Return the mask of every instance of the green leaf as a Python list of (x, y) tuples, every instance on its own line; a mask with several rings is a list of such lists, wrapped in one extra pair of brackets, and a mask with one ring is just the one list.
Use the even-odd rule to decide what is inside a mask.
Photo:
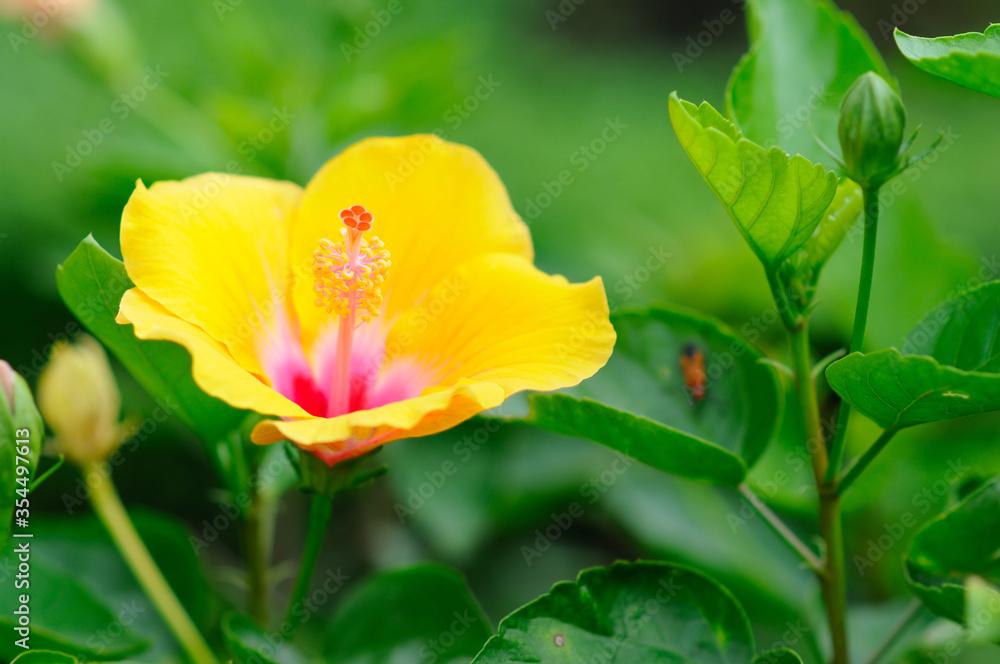
[(992, 24), (982, 33), (970, 33), (932, 38), (915, 37), (895, 29), (895, 40), (902, 54), (919, 68), (929, 73), (977, 91), (1000, 98), (1000, 24)]
[(807, 242), (835, 196), (838, 182), (836, 175), (800, 156), (791, 157), (778, 147), (767, 149), (743, 137), (736, 127), (706, 102), (697, 107), (672, 93), (669, 104), (671, 121), (682, 147), (728, 212), (746, 241), (770, 274)]
[(891, 348), (866, 354), (854, 353), (830, 365), (826, 373), (830, 386), (855, 409), (885, 429), (900, 428), (969, 416), (1000, 409), (1000, 375), (963, 371), (941, 364), (932, 358), (924, 356), (905, 356)]
[[(755, 635), (761, 645), (771, 647), (789, 627), (786, 621), (802, 620), (804, 624), (793, 644), (804, 656), (819, 652), (821, 609), (818, 586), (815, 579), (790, 549), (758, 518), (728, 492), (706, 485), (665, 477), (646, 467), (635, 467), (608, 488), (598, 504), (648, 557), (694, 567), (731, 591), (753, 619)], [(748, 479), (750, 484), (772, 481), (787, 482), (778, 490), (792, 495), (807, 506), (800, 508), (792, 507), (784, 513), (807, 515), (810, 476), (808, 467), (789, 466), (787, 449), (792, 449), (781, 436), (777, 439)], [(790, 504), (779, 493), (769, 493), (769, 505), (773, 508)], [(776, 467), (787, 475), (775, 474)], [(793, 640), (781, 641), (791, 646)]]
[[(549, 431), (593, 440), (668, 473), (729, 486), (739, 484), (773, 437), (780, 414), (782, 398), (773, 370), (759, 362), (763, 355), (735, 335), (721, 322), (683, 310), (662, 308), (626, 311), (612, 317), (619, 338), (612, 358), (599, 374), (575, 390), (578, 398), (559, 394), (531, 396), (527, 422)], [(689, 349), (701, 354), (706, 376), (703, 398), (695, 398), (686, 383), (680, 360)]]
[(1000, 280), (985, 283), (963, 292), (942, 304), (917, 324), (904, 343), (902, 350), (905, 354), (928, 355), (942, 363), (966, 371), (995, 373), (1000, 371)]
[(963, 585), (967, 577), (976, 575), (995, 585), (1000, 581), (1000, 560), (996, 557), (1000, 547), (1000, 476), (986, 484), (957, 505), (927, 524), (914, 538), (906, 560), (907, 579), (912, 590), (932, 612), (960, 623), (965, 620), (965, 590)]
[[(31, 620), (30, 644), (33, 648), (71, 652), (86, 659), (101, 660), (114, 660), (145, 650), (150, 643), (131, 626), (119, 619), (118, 607), (97, 595), (80, 582), (79, 567), (75, 573), (63, 571), (37, 555), (44, 545), (37, 536), (27, 542), (31, 551), (30, 588), (0, 592), (0, 625), (8, 637), (0, 641), (0, 658), (12, 658), (23, 651), (13, 642), (25, 635), (15, 633), (21, 594), (28, 594)], [(6, 569), (16, 569), (18, 554), (8, 553), (3, 564)], [(16, 547), (26, 540), (15, 540), (12, 546)], [(113, 638), (109, 628), (115, 629)]]
[(865, 354), (854, 353), (830, 365), (826, 372), (830, 386), (856, 409), (884, 428), (899, 428), (1000, 410), (1000, 333), (1000, 282), (989, 282), (963, 293), (940, 306), (916, 326), (903, 345), (906, 356), (893, 348)]
[(737, 486), (745, 477), (747, 468), (740, 458), (712, 443), (643, 417), (609, 407), (589, 399), (577, 399), (566, 395), (555, 394), (551, 395), (534, 395), (530, 397), (531, 411), (525, 422), (556, 433), (593, 440), (664, 472), (698, 480), (703, 480), (727, 486)]
[(238, 426), (247, 414), (203, 392), (192, 379), (190, 355), (183, 347), (168, 341), (146, 341), (138, 339), (129, 325), (120, 325), (115, 321), (122, 295), (133, 286), (122, 263), (106, 252), (92, 237), (88, 235), (57, 270), (57, 285), (60, 295), (68, 307), (90, 332), (104, 343), (144, 388), (170, 412), (175, 415), (205, 441), (211, 443), (221, 438)]
[(556, 584), (550, 592), (516, 611), (502, 621), (497, 635), (490, 639), (475, 660), (474, 664), (587, 662), (603, 656), (606, 660), (632, 663), (729, 664), (749, 662), (754, 650), (752, 633), (746, 615), (730, 593), (703, 575), (688, 569), (658, 562), (618, 563), (609, 567), (584, 570), (575, 581)]
[(814, 140), (812, 130), (830, 147), (838, 144), (837, 127), (842, 99), (857, 77), (868, 71), (874, 71), (887, 80), (892, 80), (885, 64), (869, 37), (849, 13), (840, 11), (833, 2), (825, 0), (750, 0), (747, 6), (750, 49), (734, 69), (727, 88), (727, 112), (748, 139), (765, 146), (778, 145), (790, 154), (798, 154), (819, 164), (830, 159)]
[(435, 564), (422, 564), (415, 566), (386, 572), (367, 578), (341, 605), (326, 631), (325, 660), (334, 664), (374, 664), (411, 661), (467, 662), (478, 653), (484, 643), (493, 634), (490, 625), (460, 575), (451, 569)]
[(77, 658), (64, 653), (46, 650), (30, 650), (16, 657), (11, 664), (78, 664)]
[(228, 650), (233, 657), (234, 664), (304, 664), (307, 660), (296, 651), (284, 637), (276, 633), (266, 634), (243, 615), (235, 612), (228, 612), (221, 621), (222, 631)]
[(786, 649), (768, 651), (761, 653), (753, 660), (752, 664), (802, 664), (801, 658), (793, 651)]
[[(835, 4), (826, 0), (748, 0), (747, 8), (750, 49), (734, 69), (727, 88), (726, 102), (727, 112), (745, 138), (761, 146), (779, 146), (789, 154), (796, 154), (817, 163), (829, 162), (829, 157), (816, 141), (814, 133), (827, 145), (837, 145), (841, 100), (859, 75), (872, 70), (891, 81), (886, 65), (869, 38), (850, 14), (840, 11)], [(791, 311), (798, 315), (806, 314), (812, 304), (821, 269), (840, 244), (862, 210), (861, 192), (857, 185), (846, 180), (841, 185), (814, 232), (800, 250), (791, 254), (778, 273)]]

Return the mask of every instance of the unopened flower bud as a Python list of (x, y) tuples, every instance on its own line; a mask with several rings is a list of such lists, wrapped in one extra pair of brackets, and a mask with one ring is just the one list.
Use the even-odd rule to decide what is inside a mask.
[(38, 391), (39, 406), (56, 438), (56, 447), (71, 461), (79, 465), (105, 460), (120, 445), (121, 429), (119, 425), (120, 395), (104, 350), (96, 340), (86, 335), (81, 335), (74, 345), (64, 341), (57, 342), (53, 347), (48, 364), (43, 371), (39, 380)]
[(906, 113), (899, 95), (886, 81), (873, 72), (867, 72), (858, 78), (848, 91), (842, 103), (838, 131), (847, 176), (864, 187), (877, 187), (895, 175), (899, 168), (906, 120)]
[(9, 487), (16, 475), (15, 446), (23, 451), (26, 446), (29, 453), (25, 455), (19, 451), (18, 456), (28, 456), (28, 477), (32, 475), (37, 463), (44, 431), (40, 414), (25, 380), (11, 368), (7, 362), (0, 360), (0, 447), (0, 479), (0, 490), (7, 492), (0, 499), (0, 503), (4, 502), (4, 498), (14, 495), (13, 488)]
[(97, 0), (0, 0), (0, 17), (16, 21), (20, 24), (17, 31), (8, 32), (9, 40), (16, 53), (19, 46), (39, 33), (49, 37), (54, 37), (66, 27), (72, 27), (86, 20), (97, 12)]

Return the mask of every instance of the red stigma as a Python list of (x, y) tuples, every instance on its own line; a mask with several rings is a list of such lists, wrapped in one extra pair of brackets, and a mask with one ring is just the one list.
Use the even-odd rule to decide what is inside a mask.
[(342, 210), (339, 215), (345, 225), (360, 232), (366, 231), (372, 228), (373, 216), (365, 207), (360, 205), (354, 205)]

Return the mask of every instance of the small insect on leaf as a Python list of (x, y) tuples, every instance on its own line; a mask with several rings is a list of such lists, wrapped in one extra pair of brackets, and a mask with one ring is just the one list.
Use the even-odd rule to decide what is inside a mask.
[(684, 346), (680, 358), (680, 364), (686, 389), (696, 403), (704, 399), (706, 392), (706, 377), (703, 352), (695, 344), (690, 343)]

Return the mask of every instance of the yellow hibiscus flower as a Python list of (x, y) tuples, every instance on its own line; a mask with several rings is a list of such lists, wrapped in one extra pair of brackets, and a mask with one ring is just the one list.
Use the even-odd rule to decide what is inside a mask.
[(531, 240), (496, 173), (475, 150), (428, 136), (364, 139), (327, 163), (303, 190), (293, 183), (215, 173), (145, 187), (140, 181), (124, 210), (120, 242), (126, 270), (136, 285), (122, 299), (117, 322), (133, 325), (138, 338), (170, 340), (191, 352), (194, 378), (204, 391), (237, 407), (280, 418), (261, 421), (251, 435), (261, 445), (287, 439), (333, 464), (393, 440), (432, 434), (450, 428), (524, 390), (552, 390), (571, 386), (594, 374), (609, 359), (615, 340), (601, 278), (577, 285), (534, 268)]

